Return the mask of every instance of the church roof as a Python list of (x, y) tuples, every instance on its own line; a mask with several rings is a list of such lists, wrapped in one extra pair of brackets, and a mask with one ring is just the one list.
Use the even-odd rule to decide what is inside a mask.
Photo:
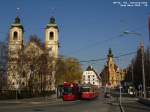
[(92, 66), (88, 66), (86, 70), (87, 71), (93, 71), (96, 75), (99, 80), (100, 80), (100, 78), (96, 71), (95, 70)]
[(88, 66), (86, 70), (87, 71), (93, 71), (94, 70), (92, 66)]
[(47, 28), (53, 27), (57, 29), (58, 29), (58, 27), (56, 23), (55, 18), (52, 16), (49, 21), (49, 22), (46, 27)]
[(44, 44), (42, 43), (40, 39), (38, 39), (36, 35), (31, 35), (30, 39), (26, 46), (25, 47), (25, 51), (23, 52), (28, 52), (29, 51), (30, 53), (31, 49), (33, 49), (41, 54), (42, 53), (44, 52), (45, 48)]
[(15, 24), (20, 24), (20, 18), (17, 16), (15, 19), (14, 25)]
[[(25, 48), (24, 51), (26, 53), (30, 53), (36, 55), (38, 55), (43, 54), (44, 50), (44, 49), (41, 48), (36, 42), (32, 41), (31, 40)], [(34, 52), (33, 53), (33, 51), (34, 51)]]
[(55, 22), (55, 18), (52, 16), (50, 19), (49, 23), (52, 24), (57, 24)]
[(106, 56), (110, 57), (113, 57), (112, 50), (113, 49), (109, 48), (108, 55)]
[(18, 15), (15, 19), (14, 23), (12, 25), (11, 23), (11, 28), (15, 27), (19, 27), (20, 28), (24, 31), (24, 28), (22, 24), (21, 23), (19, 16)]
[(40, 39), (35, 35), (31, 35), (31, 37), (29, 41), (30, 44), (31, 42), (34, 43), (42, 49), (44, 49), (45, 48), (44, 43), (42, 43)]

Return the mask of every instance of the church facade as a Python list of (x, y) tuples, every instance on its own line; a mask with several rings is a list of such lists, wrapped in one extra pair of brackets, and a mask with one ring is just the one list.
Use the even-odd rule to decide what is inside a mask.
[(112, 53), (112, 51), (113, 50), (109, 49), (107, 57), (107, 61), (106, 65), (105, 65), (103, 70), (102, 71), (100, 75), (101, 75), (102, 79), (102, 84), (103, 86), (107, 86), (111, 88), (115, 88), (119, 86), (121, 81), (124, 80), (125, 74), (125, 72), (124, 71), (119, 69), (119, 68), (114, 61), (114, 57)]
[(29, 42), (25, 45), (24, 33), (24, 29), (23, 25), (22, 25), (19, 17), (17, 16), (13, 24), (11, 24), (9, 35), (9, 41), (8, 56), (8, 60), (7, 81), (7, 88), (10, 90), (23, 89), (35, 91), (41, 91), (45, 90), (46, 91), (55, 90), (55, 69), (56, 61), (55, 61), (58, 57), (58, 50), (59, 44), (58, 40), (59, 34), (59, 30), (54, 17), (51, 17), (49, 23), (46, 25), (45, 30), (45, 41), (44, 43), (40, 43), (35, 37), (31, 38)]

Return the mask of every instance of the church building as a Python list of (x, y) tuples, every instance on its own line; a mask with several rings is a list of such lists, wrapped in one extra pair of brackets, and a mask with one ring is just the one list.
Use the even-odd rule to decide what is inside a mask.
[(123, 70), (119, 70), (119, 68), (114, 61), (114, 56), (113, 56), (111, 48), (110, 47), (108, 53), (107, 57), (107, 61), (106, 65), (105, 65), (103, 70), (102, 71), (100, 75), (102, 78), (102, 85), (104, 86), (108, 86), (112, 88), (118, 87), (120, 85), (120, 81), (124, 80), (124, 78), (125, 72)]
[(35, 91), (37, 90), (40, 91), (46, 90), (45, 91), (55, 90), (55, 61), (58, 57), (58, 53), (59, 41), (58, 43), (59, 37), (59, 30), (54, 17), (51, 17), (48, 24), (46, 25), (45, 30), (45, 41), (42, 45), (36, 38), (31, 38), (29, 42), (25, 44), (24, 31), (24, 27), (21, 23), (21, 19), (17, 16), (14, 21), (11, 25), (9, 33), (8, 60), (7, 81), (7, 86), (9, 90), (23, 89)]

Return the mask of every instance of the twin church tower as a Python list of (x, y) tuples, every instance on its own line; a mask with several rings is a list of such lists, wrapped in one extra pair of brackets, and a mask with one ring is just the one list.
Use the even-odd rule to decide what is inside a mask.
[[(59, 57), (58, 56), (58, 45), (59, 47), (58, 38), (58, 31), (59, 33), (58, 27), (55, 21), (55, 18), (53, 17), (51, 17), (50, 20), (45, 29), (45, 48), (49, 50), (49, 55), (55, 58)], [(10, 32), (9, 45), (9, 49), (21, 49), (23, 47), (24, 43), (24, 29), (23, 25), (22, 25), (19, 17), (17, 16), (15, 19), (14, 23), (11, 25)]]
[[(44, 88), (47, 90), (54, 90), (55, 88), (55, 75), (53, 70), (52, 73), (44, 74), (44, 72), (42, 76), (40, 76), (41, 73), (40, 68), (38, 68), (39, 70), (37, 74), (33, 73), (33, 67), (35, 67), (36, 66), (32, 63), (28, 61), (25, 64), (21, 65), (18, 64), (20, 59), (20, 57), (19, 52), (22, 51), (27, 54), (26, 55), (30, 60), (29, 51), (30, 53), (34, 50), (35, 52), (33, 56), (33, 57), (36, 55), (40, 56), (40, 55), (44, 54), (45, 50), (47, 52), (49, 57), (58, 58), (58, 50), (59, 44), (58, 40), (59, 34), (59, 30), (54, 17), (51, 17), (48, 24), (46, 25), (45, 30), (45, 41), (44, 46), (42, 49), (37, 43), (33, 42), (29, 42), (29, 44), (25, 45), (24, 44), (24, 29), (23, 25), (22, 25), (19, 17), (17, 16), (13, 24), (11, 24), (9, 36), (9, 52), (8, 54), (9, 58), (8, 62), (7, 81), (8, 89), (13, 90), (20, 88), (23, 88), (31, 86), (33, 90), (33, 84), (36, 80), (36, 84), (41, 84), (41, 88), (39, 88), (40, 89)], [(38, 89), (38, 87), (40, 86), (35, 87), (37, 86), (35, 85), (34, 89)], [(32, 84), (31, 82), (32, 79)], [(43, 49), (44, 47), (44, 51)]]

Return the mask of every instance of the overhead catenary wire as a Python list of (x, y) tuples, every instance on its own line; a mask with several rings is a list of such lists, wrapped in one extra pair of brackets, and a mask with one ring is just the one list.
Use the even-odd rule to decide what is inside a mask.
[[(89, 44), (75, 50), (68, 52), (72, 54), (78, 52), (78, 53), (82, 51), (85, 52), (83, 51), (87, 51), (87, 49), (88, 49), (92, 48), (96, 46), (100, 46), (106, 43), (111, 41), (122, 37), (123, 35), (123, 34), (124, 30), (121, 34), (114, 36), (113, 36), (102, 41), (98, 41), (94, 43)], [(131, 31), (135, 31), (144, 27), (146, 26), (142, 25), (139, 27), (137, 27), (133, 29), (131, 29)], [(125, 29), (125, 31), (126, 31), (126, 30)], [(86, 49), (86, 50), (85, 50), (85, 49)]]
[[(108, 59), (106, 58), (98, 58), (100, 59), (96, 59), (86, 60), (81, 60), (78, 62), (83, 63), (91, 62), (100, 61), (104, 61)], [(138, 52), (136, 51), (131, 52), (122, 54), (121, 54), (117, 56), (113, 57), (113, 58), (117, 59), (123, 57), (135, 54)]]

